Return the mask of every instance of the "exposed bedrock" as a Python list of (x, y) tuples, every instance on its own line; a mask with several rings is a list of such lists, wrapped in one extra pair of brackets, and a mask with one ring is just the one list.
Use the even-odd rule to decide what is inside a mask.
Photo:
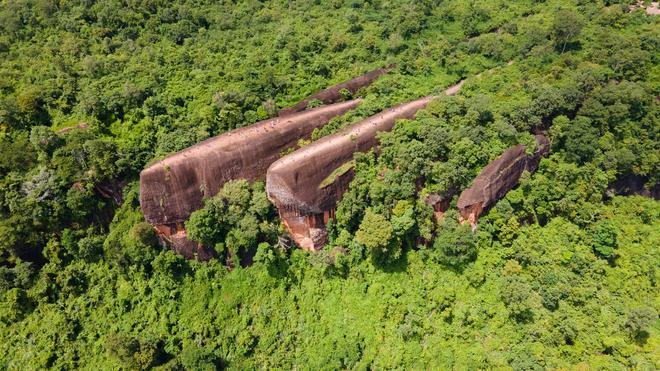
[(343, 100), (344, 98), (341, 93), (344, 88), (352, 93), (356, 92), (360, 89), (369, 85), (379, 77), (388, 72), (395, 66), (391, 65), (371, 71), (348, 81), (332, 86), (314, 94), (294, 105), (278, 111), (280, 116), (290, 115), (305, 110), (310, 102), (316, 100), (320, 101), (324, 104), (334, 103)]
[[(441, 221), (445, 213), (449, 208), (452, 196), (444, 195), (442, 196), (436, 193), (431, 193), (424, 199), (425, 203), (432, 207), (434, 212), (434, 216), (437, 222)], [(454, 193), (450, 191), (449, 195), (453, 195)]]
[[(336, 204), (346, 190), (354, 175), (351, 161), (355, 152), (366, 152), (377, 144), (376, 132), (390, 131), (398, 119), (413, 119), (416, 113), (437, 97), (429, 96), (394, 107), (347, 127), (335, 134), (325, 137), (294, 152), (273, 163), (268, 170), (267, 175), (266, 189), (269, 199), (277, 208), (281, 219), (296, 243), (305, 250), (316, 251), (323, 247), (327, 237), (325, 227), (328, 220), (333, 217)], [(446, 90), (448, 95), (455, 94), (461, 86), (462, 82)]]
[(182, 223), (166, 224), (159, 224), (154, 226), (159, 236), (164, 243), (171, 248), (178, 254), (183, 256), (188, 259), (197, 259), (201, 261), (206, 261), (212, 258), (216, 255), (214, 249), (202, 245), (187, 238), (187, 234), (183, 221)]
[(498, 200), (505, 196), (508, 191), (515, 187), (524, 171), (532, 172), (536, 170), (541, 158), (549, 152), (549, 140), (543, 135), (539, 134), (535, 136), (537, 147), (534, 153), (530, 155), (526, 154), (524, 145), (517, 145), (508, 149), (496, 159), (487, 165), (475, 179), (471, 187), (462, 192), (457, 203), (461, 223), (469, 222), (475, 230), (479, 215)]
[(204, 198), (213, 197), (228, 180), (242, 178), (252, 181), (264, 178), (268, 166), (281, 156), (282, 151), (295, 146), (301, 138), (308, 138), (314, 129), (321, 127), (333, 118), (357, 107), (362, 101), (358, 99), (320, 107), (293, 115), (265, 120), (246, 127), (237, 129), (209, 139), (167, 157), (153, 164), (142, 171), (140, 175), (140, 203), (146, 220), (154, 226), (164, 240), (170, 243), (178, 253), (188, 258), (207, 260), (214, 255), (214, 251), (188, 240), (183, 225), (192, 212), (202, 207)]

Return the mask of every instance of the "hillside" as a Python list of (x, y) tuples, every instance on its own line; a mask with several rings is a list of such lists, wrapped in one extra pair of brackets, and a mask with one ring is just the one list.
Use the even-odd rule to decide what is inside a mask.
[[(660, 288), (660, 109), (660, 17), (631, 1), (535, 0), (462, 1), (458, 0), (208, 1), (82, 1), (8, 0), (0, 3), (0, 369), (345, 369), (655, 369), (660, 367)], [(314, 253), (298, 248), (267, 194), (265, 163), (259, 163), (259, 176), (225, 182), (216, 194), (206, 194), (179, 222), (189, 238), (212, 252), (207, 263), (177, 255), (145, 219), (140, 204), (140, 171), (207, 139), (303, 108), (297, 104), (314, 93), (384, 66), (395, 66), (363, 89), (339, 93), (360, 102), (297, 142), (297, 148), (283, 147), (280, 156), (314, 151), (320, 138), (340, 134), (392, 107), (427, 96), (439, 96), (377, 138), (379, 147), (330, 167), (317, 189), (350, 175), (331, 211), (323, 209), (324, 246)], [(503, 193), (481, 210), (474, 227), (459, 223), (458, 199), (512, 147), (520, 158), (534, 158)], [(538, 134), (548, 139), (547, 155), (536, 157)], [(303, 104), (310, 110), (322, 102), (314, 98)], [(460, 90), (443, 91), (463, 80)], [(191, 163), (192, 172), (208, 163)]]

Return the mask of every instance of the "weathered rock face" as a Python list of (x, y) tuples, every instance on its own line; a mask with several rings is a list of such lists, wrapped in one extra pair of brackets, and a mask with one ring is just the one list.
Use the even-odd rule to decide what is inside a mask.
[(89, 125), (85, 122), (81, 122), (77, 124), (78, 125), (63, 128), (56, 131), (57, 134), (65, 134), (71, 131), (76, 130), (81, 130), (89, 128)]
[(443, 219), (445, 212), (449, 209), (451, 198), (447, 196), (443, 197), (436, 193), (432, 193), (427, 196), (424, 200), (426, 204), (432, 207), (434, 212), (434, 216), (437, 222), (439, 222)]
[(305, 110), (310, 102), (314, 100), (318, 100), (325, 104), (334, 103), (342, 100), (343, 98), (340, 92), (344, 89), (346, 89), (352, 93), (354, 93), (360, 89), (369, 85), (379, 77), (391, 70), (395, 66), (391, 65), (387, 67), (377, 69), (353, 79), (333, 86), (316, 93), (306, 98), (293, 106), (280, 110), (278, 115), (284, 116)]
[(201, 261), (205, 261), (209, 260), (215, 256), (215, 252), (212, 248), (204, 246), (187, 238), (187, 234), (183, 223), (165, 224), (160, 224), (154, 226), (161, 239), (178, 254), (183, 256), (188, 259), (197, 259)]
[(263, 178), (269, 165), (280, 157), (282, 151), (295, 146), (300, 139), (309, 137), (314, 129), (323, 126), (332, 118), (355, 108), (362, 102), (358, 99), (317, 108), (290, 116), (270, 119), (211, 138), (174, 154), (146, 168), (140, 175), (140, 203), (146, 220), (156, 227), (162, 237), (171, 244), (177, 252), (186, 257), (207, 260), (214, 255), (212, 250), (206, 249), (187, 239), (183, 225), (192, 212), (202, 207), (204, 198), (214, 196), (227, 181), (242, 178), (252, 181)]
[(430, 96), (394, 107), (350, 126), (333, 135), (325, 137), (294, 152), (273, 163), (268, 170), (266, 189), (269, 198), (278, 209), (281, 219), (298, 245), (306, 250), (319, 250), (325, 242), (325, 224), (333, 215), (336, 204), (345, 191), (353, 177), (351, 161), (355, 152), (365, 152), (377, 144), (376, 132), (391, 130), (397, 119), (411, 119), (435, 97)]
[(522, 173), (526, 170), (532, 172), (536, 170), (542, 156), (546, 155), (549, 150), (549, 141), (544, 135), (536, 135), (537, 147), (536, 151), (531, 155), (525, 154), (525, 145), (517, 145), (508, 149), (499, 157), (487, 165), (475, 179), (472, 186), (461, 193), (457, 205), (460, 215), (461, 223), (468, 222), (475, 228), (480, 214), (487, 208), (506, 195), (507, 192), (517, 185)]

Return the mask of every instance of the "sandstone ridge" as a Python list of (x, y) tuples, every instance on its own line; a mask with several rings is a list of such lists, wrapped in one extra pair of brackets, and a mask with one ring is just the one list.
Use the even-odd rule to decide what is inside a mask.
[[(413, 119), (416, 113), (437, 97), (429, 96), (391, 108), (345, 128), (337, 133), (323, 138), (300, 149), (273, 163), (268, 170), (267, 175), (266, 189), (269, 198), (277, 208), (282, 221), (294, 240), (301, 248), (312, 251), (322, 248), (326, 241), (325, 225), (334, 214), (336, 204), (346, 190), (354, 174), (350, 163), (355, 152), (366, 152), (377, 144), (376, 133), (391, 130), (398, 119)], [(447, 95), (456, 94), (462, 85), (462, 81), (446, 90)]]

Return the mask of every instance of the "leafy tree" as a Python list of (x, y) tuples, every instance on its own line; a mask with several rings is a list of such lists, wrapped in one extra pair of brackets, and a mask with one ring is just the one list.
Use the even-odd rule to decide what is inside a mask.
[(505, 276), (500, 289), (502, 300), (507, 307), (511, 315), (516, 321), (523, 322), (527, 322), (532, 321), (534, 317), (533, 306), (533, 297), (534, 293), (531, 286), (525, 277), (518, 274)]
[(443, 222), (439, 227), (433, 246), (434, 249), (437, 253), (437, 261), (448, 266), (460, 269), (477, 257), (477, 248), (476, 237), (469, 225), (461, 225), (456, 222), (457, 216), (455, 212), (451, 212), (444, 216)]
[(646, 341), (652, 326), (658, 321), (658, 315), (655, 309), (650, 307), (645, 307), (632, 308), (629, 314), (625, 324), (633, 337), (640, 341)]
[(56, 147), (60, 144), (61, 140), (51, 129), (45, 126), (33, 126), (30, 133), (30, 141), (34, 147), (34, 148), (43, 152), (50, 155)]
[(565, 9), (563, 9), (555, 13), (555, 14), (552, 26), (552, 31), (553, 37), (557, 46), (561, 45), (561, 52), (565, 52), (566, 45), (576, 39), (579, 35), (584, 25), (583, 21), (577, 12)]
[(220, 359), (216, 355), (193, 343), (189, 342), (184, 342), (183, 349), (179, 357), (181, 361), (181, 365), (188, 370), (215, 370), (221, 367)]
[(98, 139), (100, 140), (91, 140), (84, 143), (83, 147), (87, 156), (87, 165), (89, 169), (90, 178), (97, 181), (112, 179), (119, 175), (120, 171), (117, 165), (118, 156), (117, 151), (117, 147), (115, 143), (111, 141)]
[(599, 135), (597, 130), (591, 126), (591, 120), (582, 117), (578, 117), (577, 119), (572, 121), (570, 125), (565, 131), (565, 144), (566, 156), (568, 160), (583, 164), (591, 160), (595, 155), (598, 148), (597, 146)]
[(618, 237), (618, 232), (612, 224), (606, 221), (603, 221), (596, 224), (592, 227), (592, 239), (591, 243), (596, 253), (603, 258), (611, 260), (616, 256), (616, 250), (618, 246), (617, 235)]
[(0, 306), (0, 322), (6, 325), (22, 320), (32, 309), (33, 305), (26, 294), (25, 290), (18, 288), (13, 288), (3, 293), (2, 297), (3, 297), (2, 303)]
[(374, 262), (381, 264), (386, 264), (397, 260), (401, 255), (401, 247), (393, 243), (393, 235), (394, 229), (391, 223), (382, 215), (373, 211), (372, 209), (367, 209), (358, 229), (355, 235), (356, 241), (367, 248)]
[(159, 359), (158, 349), (154, 343), (149, 341), (140, 340), (134, 337), (116, 334), (110, 334), (106, 340), (106, 348), (110, 354), (118, 360), (125, 367), (135, 369), (148, 369), (158, 364)]
[(275, 225), (269, 221), (273, 213), (272, 205), (268, 202), (263, 183), (257, 183), (251, 185), (243, 179), (227, 182), (214, 198), (206, 200), (204, 208), (194, 212), (186, 223), (186, 228), (189, 238), (209, 246), (214, 246), (219, 254), (224, 254), (226, 247), (233, 257), (247, 252), (256, 253), (259, 242), (266, 242), (275, 243)]

